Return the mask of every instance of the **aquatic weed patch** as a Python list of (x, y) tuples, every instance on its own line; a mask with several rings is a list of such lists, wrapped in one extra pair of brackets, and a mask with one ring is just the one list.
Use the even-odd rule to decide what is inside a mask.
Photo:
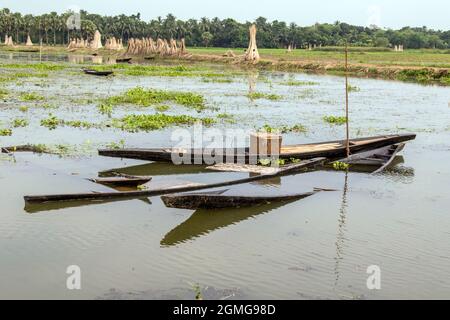
[(113, 110), (113, 105), (109, 103), (103, 103), (99, 105), (98, 104), (97, 108), (100, 113), (103, 114), (110, 116), (112, 114)]
[(265, 124), (265, 125), (258, 129), (258, 131), (262, 132), (273, 133), (303, 133), (307, 132), (307, 128), (301, 124), (297, 124), (292, 126), (286, 126), (286, 125), (278, 127), (273, 127), (267, 124)]
[(8, 91), (6, 89), (0, 88), (0, 99), (3, 99), (7, 97), (8, 95)]
[(0, 136), (11, 136), (12, 134), (12, 130), (10, 129), (0, 129)]
[(21, 101), (41, 101), (45, 99), (44, 97), (33, 92), (29, 92), (31, 93), (22, 93), (20, 96)]
[(31, 69), (39, 71), (57, 71), (65, 69), (66, 67), (62, 65), (50, 63), (31, 63), (17, 64), (19, 63), (11, 64), (1, 64), (0, 62), (0, 68), (11, 69)]
[(346, 123), (347, 121), (346, 117), (342, 116), (324, 116), (323, 119), (325, 122), (334, 125), (342, 125)]
[(274, 101), (281, 100), (282, 97), (280, 95), (263, 93), (258, 92), (255, 92), (247, 94), (247, 97), (252, 100), (263, 99), (270, 100)]
[(348, 92), (359, 92), (360, 90), (360, 88), (356, 86), (353, 86), (349, 84), (347, 87), (348, 88)]
[(198, 118), (186, 115), (168, 115), (160, 113), (150, 115), (128, 115), (122, 118), (118, 119), (114, 119), (113, 124), (114, 127), (119, 128), (126, 131), (135, 132), (140, 130), (149, 131), (158, 130), (163, 129), (170, 126), (179, 125), (192, 125), (197, 122), (200, 122), (204, 125), (212, 125), (215, 121), (210, 118)]
[(67, 126), (77, 128), (87, 129), (96, 128), (100, 128), (101, 126), (100, 124), (92, 123), (84, 121), (78, 120), (68, 120), (60, 119), (55, 116), (51, 114), (50, 114), (48, 118), (44, 119), (42, 119), (40, 123), (42, 127), (46, 127), (51, 130), (55, 129), (59, 126)]
[(202, 82), (207, 83), (233, 83), (233, 80), (228, 78), (222, 78), (218, 77), (218, 78), (211, 77), (209, 78), (202, 78)]
[(318, 82), (308, 81), (299, 81), (291, 80), (289, 81), (282, 82), (279, 84), (287, 86), (312, 86), (319, 85), (319, 83)]
[(127, 91), (123, 94), (106, 99), (105, 102), (112, 105), (125, 104), (132, 104), (140, 106), (148, 106), (160, 104), (167, 102), (173, 102), (177, 104), (196, 109), (201, 110), (205, 108), (205, 101), (202, 95), (189, 92), (166, 91), (151, 89), (145, 89), (141, 87), (137, 87)]
[(12, 126), (15, 128), (23, 127), (27, 127), (29, 123), (30, 122), (26, 119), (22, 118), (17, 118), (12, 121)]

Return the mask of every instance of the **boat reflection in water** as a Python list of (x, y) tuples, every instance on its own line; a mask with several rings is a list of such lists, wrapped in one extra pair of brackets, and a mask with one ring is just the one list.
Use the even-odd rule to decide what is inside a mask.
[(274, 203), (250, 207), (229, 209), (216, 209), (212, 210), (204, 209), (198, 209), (185, 221), (167, 233), (161, 241), (160, 244), (165, 247), (172, 246), (183, 243), (208, 234), (216, 230), (221, 229), (260, 215), (265, 214), (282, 207), (294, 201), (286, 201), (282, 202)]

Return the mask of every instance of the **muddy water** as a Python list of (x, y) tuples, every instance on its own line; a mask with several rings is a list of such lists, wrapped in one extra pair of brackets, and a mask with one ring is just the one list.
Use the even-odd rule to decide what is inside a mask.
[[(48, 79), (28, 79), (6, 86), (12, 94), (0, 104), (0, 120), (3, 128), (12, 118), (25, 117), (30, 121), (29, 127), (13, 129), (12, 137), (0, 137), (1, 146), (28, 143), (65, 144), (77, 149), (78, 153), (72, 156), (18, 154), (14, 157), (2, 156), (0, 163), (0, 189), (1, 199), (0, 222), (0, 298), (99, 298), (103, 299), (170, 298), (194, 298), (194, 285), (199, 284), (205, 298), (306, 299), (450, 298), (450, 196), (448, 192), (450, 177), (450, 88), (367, 79), (351, 79), (351, 84), (361, 89), (351, 94), (351, 135), (361, 136), (414, 131), (419, 136), (404, 149), (402, 163), (388, 172), (375, 176), (352, 172), (316, 171), (259, 183), (228, 188), (228, 194), (276, 194), (311, 191), (313, 187), (332, 188), (339, 191), (319, 193), (300, 201), (231, 210), (197, 211), (165, 208), (159, 197), (104, 203), (80, 203), (55, 206), (25, 207), (22, 196), (29, 194), (61, 193), (111, 190), (85, 180), (113, 167), (126, 173), (153, 175), (151, 187), (196, 182), (208, 182), (245, 177), (243, 173), (215, 173), (196, 168), (183, 168), (132, 160), (102, 158), (95, 155), (95, 148), (124, 139), (127, 146), (155, 147), (170, 145), (171, 129), (150, 132), (128, 133), (117, 130), (61, 128), (52, 131), (40, 126), (40, 120), (50, 113), (64, 119), (79, 119), (99, 123), (108, 119), (96, 110), (97, 99), (138, 86), (202, 93), (210, 109), (200, 113), (173, 105), (167, 113), (209, 116), (225, 112), (235, 116), (236, 124), (218, 123), (215, 128), (256, 128), (268, 123), (273, 126), (302, 124), (308, 128), (307, 133), (285, 135), (285, 143), (299, 143), (343, 138), (344, 128), (323, 123), (322, 116), (343, 114), (343, 78), (330, 76), (242, 71), (230, 84), (202, 82), (200, 78), (133, 77), (95, 78), (62, 70), (51, 74)], [(82, 269), (82, 290), (66, 290), (66, 267), (77, 264)], [(58, 108), (47, 110), (34, 103), (18, 102), (20, 93), (33, 91), (41, 95)], [(381, 269), (381, 290), (368, 290), (366, 268), (377, 264)], [(281, 95), (281, 101), (258, 100), (252, 101), (245, 96), (250, 90)], [(129, 113), (154, 113), (153, 108), (123, 107), (113, 110), (114, 118)], [(1, 55), (1, 62), (36, 60), (36, 55), (9, 55)], [(285, 86), (280, 83), (288, 80), (311, 81), (317, 84), (308, 86)], [(48, 57), (49, 60), (77, 63), (66, 57)], [(26, 114), (17, 110), (22, 104), (31, 106)]]

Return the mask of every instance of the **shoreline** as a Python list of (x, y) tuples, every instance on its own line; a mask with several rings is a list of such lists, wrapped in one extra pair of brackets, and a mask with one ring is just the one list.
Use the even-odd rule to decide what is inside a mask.
[[(283, 57), (278, 58), (274, 57), (265, 57), (266, 54), (262, 54), (262, 57), (258, 63), (251, 63), (243, 61), (241, 55), (230, 57), (224, 54), (212, 53), (198, 53), (198, 48), (188, 48), (188, 54), (185, 56), (164, 57), (154, 56), (154, 60), (173, 60), (203, 62), (227, 64), (244, 68), (253, 68), (263, 70), (269, 70), (293, 72), (304, 72), (308, 73), (338, 75), (341, 76), (345, 74), (345, 66), (343, 61), (335, 57), (327, 60), (310, 58), (306, 59), (301, 57), (289, 56), (289, 61)], [(394, 64), (390, 65), (371, 63), (356, 63), (350, 60), (349, 65), (349, 75), (359, 77), (363, 77), (377, 79), (383, 79), (434, 85), (450, 86), (450, 68), (442, 67), (423, 66), (421, 61), (417, 61), (417, 65), (406, 65)], [(66, 47), (60, 46), (42, 46), (42, 54), (82, 54), (91, 55), (94, 53), (106, 57), (116, 57), (125, 55), (125, 50), (119, 51), (112, 51), (104, 49), (95, 50), (87, 49), (77, 49), (69, 51)], [(39, 53), (39, 46), (28, 47), (24, 46), (6, 47), (2, 45), (0, 48), (0, 52), (11, 53)], [(140, 55), (137, 59), (144, 59)], [(217, 48), (213, 49), (219, 52)]]

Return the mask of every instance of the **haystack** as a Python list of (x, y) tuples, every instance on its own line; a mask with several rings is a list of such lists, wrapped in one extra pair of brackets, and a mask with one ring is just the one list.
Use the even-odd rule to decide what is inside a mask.
[(27, 37), (26, 46), (33, 46), (33, 44), (29, 35)]
[(91, 49), (98, 50), (96, 49), (101, 49), (103, 46), (101, 40), (101, 35), (99, 31), (97, 29), (94, 34), (94, 38), (90, 45)]
[(185, 39), (183, 37), (180, 42), (179, 49), (180, 47), (179, 51), (180, 49), (180, 54), (182, 55), (186, 54), (187, 50), (186, 49)]
[(3, 43), (7, 46), (14, 46), (14, 45), (13, 41), (12, 36), (10, 36), (6, 35), (5, 38), (5, 43)]
[(260, 58), (256, 42), (256, 34), (257, 30), (255, 25), (253, 24), (249, 29), (250, 35), (250, 39), (249, 46), (245, 54), (244, 59), (247, 61), (251, 61), (255, 63), (258, 62)]
[[(148, 38), (137, 39), (131, 38), (128, 42), (128, 46), (126, 52), (127, 54), (136, 55), (140, 55), (157, 54), (161, 56), (167, 56), (182, 55), (186, 54), (186, 48), (185, 43), (183, 38), (180, 43), (173, 39), (162, 39), (158, 38), (155, 42), (152, 38)], [(124, 48), (120, 39), (118, 46), (120, 49)]]

